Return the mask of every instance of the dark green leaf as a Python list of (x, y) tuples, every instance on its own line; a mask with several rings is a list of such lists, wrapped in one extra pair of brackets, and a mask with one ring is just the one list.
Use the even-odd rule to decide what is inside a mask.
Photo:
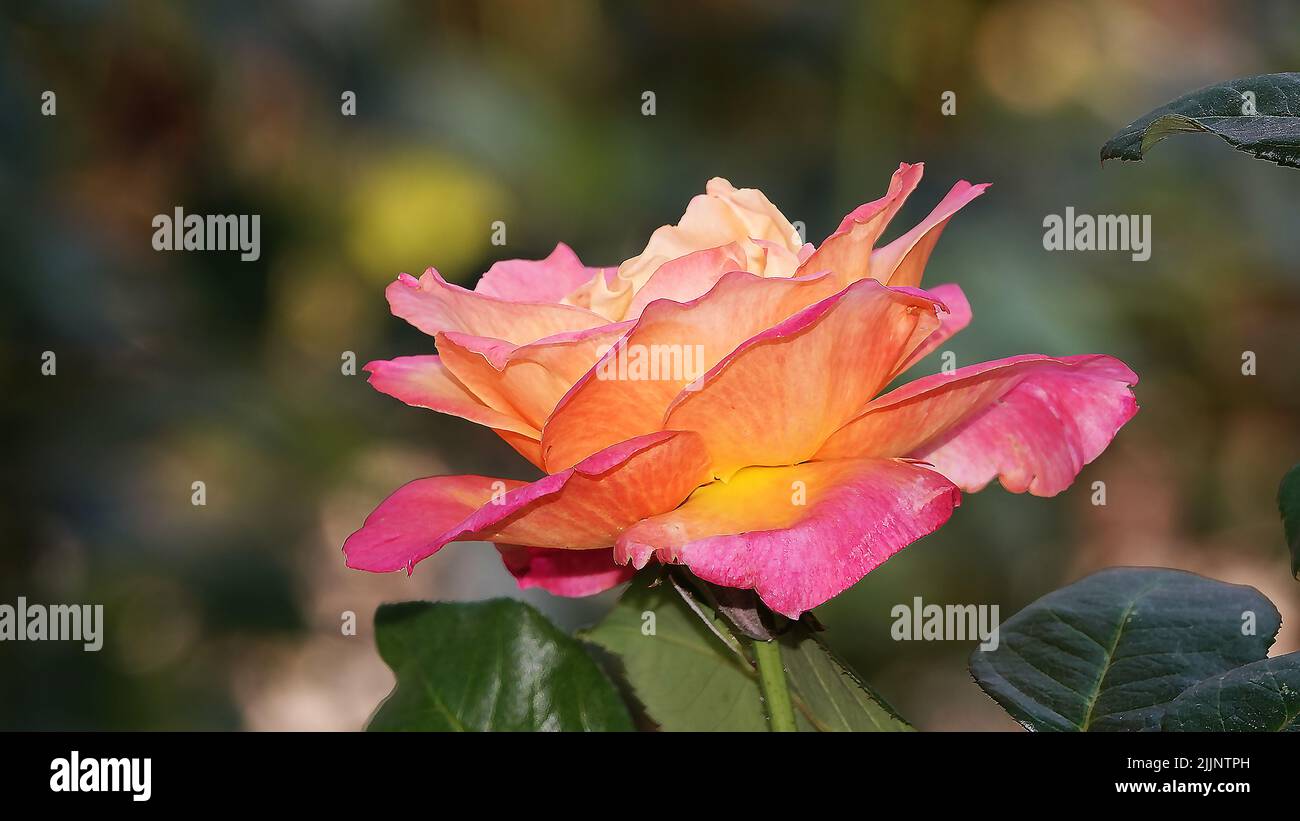
[(1170, 704), (1164, 717), (1163, 728), (1169, 731), (1278, 731), (1300, 732), (1300, 652), (1247, 664), (1221, 675), (1210, 678), (1190, 688)]
[(1300, 465), (1296, 465), (1284, 476), (1279, 489), (1278, 503), (1283, 521), (1286, 540), (1291, 554), (1291, 568), (1294, 576), (1300, 579)]
[(1028, 729), (1061, 731), (1158, 729), (1166, 706), (1194, 683), (1265, 657), (1280, 624), (1280, 616), (1269, 600), (1253, 588), (1222, 583), (1182, 571), (1148, 568), (1110, 568), (1044, 596), (1005, 621), (999, 630), (999, 646), (992, 651), (975, 650), (970, 670), (982, 688)]
[(1216, 134), (1238, 150), (1281, 165), (1300, 168), (1300, 73), (1280, 73), (1246, 77), (1197, 90), (1145, 115), (1122, 130), (1103, 146), (1101, 156), (1103, 161), (1114, 158), (1131, 161), (1141, 160), (1150, 147), (1172, 134), (1183, 132), (1203, 132)]
[(796, 709), (816, 729), (823, 731), (909, 731), (914, 729), (903, 720), (853, 672), (829, 651), (814, 634), (801, 624), (780, 637), (782, 654), (790, 681), (796, 696)]
[(584, 633), (583, 637), (613, 654), (617, 667), (610, 672), (625, 680), (649, 717), (666, 731), (707, 731), (711, 730), (764, 731), (768, 728), (754, 672), (748, 661), (731, 648), (706, 624), (705, 618), (713, 620), (714, 629), (725, 630), (726, 626), (709, 611), (702, 617), (693, 612), (668, 581), (651, 588), (652, 575), (643, 574), (635, 580), (612, 611), (599, 625)]
[(396, 674), (397, 684), (370, 721), (370, 730), (511, 731), (550, 730), (631, 730), (631, 718), (616, 690), (577, 640), (564, 634), (533, 608), (519, 601), (500, 599), (473, 603), (412, 602), (380, 606), (376, 615), (376, 635), (380, 655)]

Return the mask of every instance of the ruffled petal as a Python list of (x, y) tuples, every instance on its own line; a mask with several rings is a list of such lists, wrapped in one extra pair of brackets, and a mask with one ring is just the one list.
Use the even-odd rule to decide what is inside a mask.
[(673, 509), (695, 489), (709, 480), (707, 453), (699, 436), (690, 432), (662, 431), (628, 440), (599, 452), (572, 467), (519, 488), (481, 508), (441, 538), (444, 542), (465, 539), (488, 539), (496, 542), (568, 549), (590, 549), (612, 546), (620, 532), (641, 519)]
[(971, 308), (961, 288), (955, 284), (945, 284), (926, 289), (926, 294), (942, 303), (947, 311), (941, 314), (939, 327), (932, 332), (902, 366), (901, 371), (906, 371), (926, 356), (939, 348), (957, 333), (969, 325), (972, 319)]
[[(802, 309), (835, 293), (839, 289), (831, 276), (788, 278), (763, 278), (741, 271), (725, 274), (707, 294), (686, 304), (663, 300), (649, 305), (628, 335), (569, 391), (543, 427), (542, 448), (549, 471), (569, 467), (591, 453), (632, 437), (663, 429), (664, 414), (673, 400), (685, 386), (748, 339), (768, 329)], [(618, 366), (634, 355), (662, 356), (690, 358), (692, 368), (657, 368), (655, 378), (623, 378), (636, 374)]]
[(925, 266), (948, 220), (960, 209), (981, 195), (990, 184), (973, 185), (962, 179), (951, 190), (927, 218), (905, 234), (887, 245), (871, 252), (870, 265), (870, 276), (891, 286), (906, 287), (919, 287)]
[(434, 552), (443, 545), (436, 543), (439, 535), (452, 528), (495, 497), (499, 499), (509, 490), (524, 486), (524, 482), (474, 475), (426, 477), (407, 483), (389, 496), (367, 517), (362, 527), (348, 537), (343, 547), (348, 567), (374, 572), (388, 572), (405, 569), (409, 572), (416, 562)]
[(843, 286), (871, 275), (871, 258), (872, 250), (889, 223), (918, 184), (923, 174), (923, 164), (910, 165), (904, 162), (893, 175), (888, 191), (884, 197), (860, 206), (846, 215), (838, 227), (799, 267), (798, 273), (805, 274), (826, 271), (834, 272)]
[(695, 252), (665, 263), (656, 270), (642, 288), (635, 293), (626, 311), (625, 318), (632, 319), (639, 317), (646, 306), (655, 299), (668, 299), (678, 302), (685, 302), (695, 299), (708, 292), (723, 275), (731, 271), (745, 270), (746, 256), (740, 244), (734, 242), (723, 246)]
[(564, 333), (521, 346), (499, 340), (454, 332), (439, 333), (435, 336), (443, 363), (458, 380), (489, 406), (539, 429), (565, 394), (631, 327), (632, 323), (626, 322), (580, 331)]
[(890, 289), (873, 280), (862, 280), (743, 343), (697, 381), (687, 386), (668, 409), (663, 423), (666, 429), (696, 431), (703, 436), (711, 457), (714, 474), (724, 479), (745, 466), (794, 464), (807, 459), (886, 385), (919, 344), (938, 327), (938, 303), (920, 294)]
[(558, 303), (567, 295), (581, 286), (603, 269), (586, 267), (566, 244), (560, 242), (548, 257), (542, 260), (511, 259), (495, 262), (475, 285), (474, 291), (483, 295), (513, 302), (538, 303)]
[(697, 434), (666, 431), (645, 436), (611, 447), (566, 470), (529, 483), (478, 476), (448, 476), (425, 478), (408, 483), (381, 503), (344, 545), (350, 567), (381, 572), (405, 568), (410, 572), (416, 564), (451, 542), (484, 540), (507, 544), (580, 550), (611, 547), (622, 531), (643, 518), (671, 510), (708, 479), (707, 455)]
[(424, 408), (460, 417), (491, 428), (533, 464), (540, 465), (540, 431), (513, 412), (500, 410), (485, 403), (451, 373), (438, 355), (398, 357), (392, 360), (377, 360), (366, 364), (363, 369), (370, 374), (369, 382), (374, 388), (411, 406)]
[(610, 282), (595, 280), (590, 297), (592, 310), (612, 319), (623, 318), (635, 294), (663, 264), (692, 253), (733, 243), (742, 243), (750, 259), (743, 268), (753, 272), (766, 255), (766, 251), (748, 240), (762, 240), (783, 246), (793, 253), (799, 250), (798, 234), (794, 227), (762, 193), (755, 189), (737, 189), (723, 178), (713, 178), (707, 183), (706, 193), (693, 198), (678, 224), (662, 226), (653, 233), (643, 252), (620, 265), (617, 278)]
[(699, 489), (677, 510), (639, 522), (620, 537), (615, 549), (616, 560), (642, 566), (652, 558), (685, 565), (701, 579), (727, 587), (752, 588), (771, 609), (793, 618), (844, 591), (899, 550), (942, 525), (960, 502), (960, 492), (940, 474), (900, 459), (853, 459), (807, 463), (795, 466), (746, 468), (726, 483), (716, 482)]
[(604, 318), (586, 309), (570, 305), (512, 301), (465, 289), (447, 282), (431, 267), (418, 280), (405, 273), (387, 287), (386, 293), (392, 313), (430, 335), (445, 331), (454, 331), (524, 344), (563, 332), (588, 329), (608, 324)]
[(860, 206), (844, 217), (835, 232), (841, 233), (851, 229), (855, 223), (860, 223), (883, 211), (886, 215), (886, 223), (892, 220), (908, 198), (915, 190), (922, 178), (924, 170), (924, 163), (911, 164), (903, 162), (893, 174), (886, 193), (883, 197)]
[(930, 463), (964, 490), (976, 492), (996, 477), (1010, 491), (1051, 497), (1068, 487), (1083, 467), (1097, 457), (1138, 409), (1131, 389), (1138, 377), (1118, 359), (1097, 355), (1057, 358), (1027, 355), (976, 365), (919, 379), (876, 399), (825, 444), (815, 458), (878, 456), (910, 456)]

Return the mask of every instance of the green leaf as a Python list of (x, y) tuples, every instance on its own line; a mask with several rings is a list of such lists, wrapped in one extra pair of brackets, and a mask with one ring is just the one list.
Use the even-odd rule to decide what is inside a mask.
[[(650, 719), (667, 731), (767, 731), (767, 724), (755, 675), (749, 661), (727, 646), (687, 604), (667, 580), (652, 588), (653, 575), (644, 573), (636, 578), (612, 611), (600, 624), (580, 636), (614, 654), (612, 674), (627, 683)], [(714, 620), (714, 628), (725, 630), (725, 626), (709, 611), (702, 614)]]
[(1285, 536), (1291, 553), (1291, 568), (1294, 576), (1300, 579), (1300, 463), (1285, 475), (1279, 488), (1278, 503), (1284, 525)]
[(789, 680), (796, 693), (796, 711), (816, 729), (823, 731), (877, 731), (886, 732), (909, 731), (914, 729), (902, 719), (852, 671), (830, 652), (815, 634), (802, 625), (798, 625), (779, 639)]
[(1168, 706), (1163, 722), (1163, 729), (1170, 731), (1277, 731), (1300, 732), (1300, 652), (1261, 660), (1208, 679), (1188, 689)]
[(1251, 76), (1211, 86), (1192, 92), (1146, 114), (1116, 134), (1101, 149), (1101, 159), (1141, 160), (1150, 147), (1172, 134), (1184, 132), (1203, 132), (1215, 134), (1238, 150), (1283, 166), (1300, 167), (1300, 72)]
[(396, 675), (397, 683), (370, 721), (369, 730), (497, 731), (568, 730), (632, 730), (631, 718), (618, 693), (579, 642), (560, 631), (532, 607), (516, 600), (499, 599), (472, 603), (411, 602), (381, 605), (375, 616), (379, 654)]
[(970, 669), (980, 686), (1022, 724), (1032, 730), (1063, 731), (1159, 729), (1167, 705), (1195, 683), (1265, 657), (1281, 622), (1274, 605), (1255, 589), (1211, 580), (1184, 571), (1150, 568), (1113, 568), (1100, 572), (1040, 598), (1001, 624), (997, 649), (974, 651)]
[[(653, 573), (639, 575), (606, 619), (581, 636), (612, 654), (612, 676), (627, 683), (632, 695), (652, 722), (667, 731), (767, 731), (768, 723), (748, 644), (714, 609), (668, 577), (655, 586)], [(911, 729), (851, 671), (836, 659), (803, 624), (796, 624), (780, 638), (780, 648), (790, 684), (798, 728), (805, 731), (895, 731)]]

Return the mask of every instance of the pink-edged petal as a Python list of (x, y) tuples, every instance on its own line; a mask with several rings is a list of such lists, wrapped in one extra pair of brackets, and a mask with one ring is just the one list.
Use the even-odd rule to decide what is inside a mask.
[(942, 303), (948, 312), (941, 314), (939, 327), (932, 332), (902, 366), (900, 370), (905, 371), (922, 359), (940, 347), (957, 333), (969, 325), (972, 319), (971, 308), (961, 288), (955, 284), (945, 284), (926, 289), (925, 293)]
[(427, 548), (443, 533), (456, 525), (495, 497), (499, 498), (508, 490), (523, 486), (524, 482), (473, 475), (425, 477), (404, 485), (382, 502), (366, 519), (362, 527), (348, 537), (343, 547), (348, 567), (374, 572), (388, 572), (405, 569), (409, 572), (416, 562), (435, 551)]
[(834, 435), (815, 458), (837, 458), (853, 456), (910, 456), (930, 463), (964, 490), (976, 492), (996, 477), (1010, 491), (1050, 497), (1067, 488), (1085, 465), (1097, 457), (1138, 409), (1131, 389), (1138, 377), (1120, 361), (1102, 354), (1057, 358), (1027, 355), (961, 368), (951, 374), (937, 374), (911, 382), (869, 403), (861, 414)]
[(938, 303), (919, 294), (890, 289), (873, 280), (861, 280), (745, 342), (694, 383), (686, 387), (667, 410), (663, 426), (667, 429), (696, 431), (704, 437), (716, 476), (727, 478), (738, 469), (751, 465), (785, 465), (804, 461), (882, 389), (921, 342), (938, 326)]
[(724, 274), (732, 271), (745, 269), (747, 258), (739, 243), (734, 242), (719, 247), (691, 253), (663, 264), (651, 276), (644, 286), (635, 293), (625, 313), (625, 318), (632, 319), (639, 317), (646, 306), (655, 299), (668, 299), (678, 302), (687, 302), (707, 293)]
[(537, 303), (558, 303), (567, 295), (580, 287), (603, 269), (584, 266), (574, 252), (565, 243), (559, 243), (547, 258), (540, 260), (511, 259), (495, 262), (475, 285), (474, 291), (484, 295), (514, 302)]
[(707, 478), (707, 454), (697, 434), (662, 432), (615, 445), (589, 458), (573, 468), (529, 483), (477, 476), (430, 477), (408, 483), (385, 500), (344, 544), (350, 567), (381, 572), (405, 568), (410, 573), (414, 565), (454, 541), (491, 541), (505, 544), (578, 550), (612, 547), (621, 532), (639, 520), (673, 509)]
[(554, 473), (509, 493), (492, 504), (485, 505), (457, 526), (440, 537), (444, 542), (466, 539), (489, 539), (496, 542), (568, 549), (589, 549), (612, 546), (620, 533), (640, 519), (673, 509), (696, 488), (709, 480), (707, 453), (699, 436), (690, 432), (662, 431), (628, 440), (586, 458), (570, 469)]
[(890, 221), (901, 208), (910, 194), (915, 190), (922, 178), (924, 170), (924, 163), (910, 164), (903, 162), (893, 174), (886, 194), (878, 199), (860, 206), (844, 217), (837, 228), (836, 233), (850, 230), (854, 224), (862, 222), (882, 212), (886, 214), (886, 224)]
[(461, 383), (456, 378), (437, 355), (417, 355), (368, 362), (362, 369), (369, 374), (368, 382), (378, 391), (395, 398), (410, 406), (428, 409), (457, 416), (491, 427), (499, 427), (523, 433), (535, 433), (536, 429), (516, 418), (489, 408)]
[(888, 191), (884, 197), (860, 206), (848, 214), (834, 233), (825, 240), (799, 267), (798, 273), (803, 274), (824, 271), (833, 271), (843, 286), (871, 275), (871, 262), (872, 250), (890, 221), (919, 182), (923, 171), (923, 164), (910, 165), (903, 163), (893, 176)]
[(491, 428), (533, 464), (540, 465), (540, 431), (514, 414), (488, 406), (455, 377), (437, 355), (423, 355), (373, 361), (364, 366), (363, 370), (369, 373), (369, 383), (378, 390), (411, 406), (424, 408), (460, 417)]
[(885, 246), (871, 251), (870, 266), (870, 276), (892, 286), (915, 287), (920, 285), (926, 263), (949, 219), (960, 209), (981, 195), (989, 187), (988, 183), (975, 185), (961, 179), (950, 191), (934, 210), (919, 224), (902, 236)]
[(610, 549), (578, 550), (528, 547), (497, 544), (505, 566), (516, 579), (520, 589), (539, 588), (556, 595), (568, 597), (583, 597), (599, 593), (629, 581), (636, 572), (635, 568), (615, 563)]
[[(685, 304), (664, 300), (651, 303), (625, 338), (567, 393), (543, 428), (542, 448), (549, 471), (569, 467), (591, 453), (632, 437), (663, 429), (664, 412), (685, 386), (748, 339), (839, 290), (833, 277), (818, 275), (796, 278), (763, 278), (741, 271), (725, 274), (707, 294)], [(660, 368), (653, 379), (619, 378), (618, 357), (630, 358), (634, 352), (654, 354), (657, 350), (691, 358), (692, 369)], [(635, 373), (625, 368), (621, 372), (631, 376)]]
[(499, 340), (453, 332), (440, 333), (435, 336), (443, 363), (455, 377), (487, 405), (539, 429), (565, 394), (633, 325), (629, 321), (581, 331), (563, 333), (521, 346)]
[(614, 552), (616, 560), (642, 566), (651, 558), (687, 565), (701, 579), (728, 587), (752, 588), (771, 609), (793, 618), (839, 594), (905, 546), (940, 527), (960, 502), (959, 490), (940, 474), (900, 459), (851, 459), (807, 463), (793, 466), (745, 468), (726, 483), (716, 482), (699, 489), (677, 510), (640, 522), (620, 536)]
[(444, 331), (454, 331), (524, 344), (563, 332), (587, 329), (607, 324), (607, 320), (583, 308), (569, 305), (511, 301), (465, 289), (447, 282), (431, 267), (418, 280), (405, 273), (387, 287), (386, 294), (393, 314), (406, 320), (425, 333), (432, 335)]

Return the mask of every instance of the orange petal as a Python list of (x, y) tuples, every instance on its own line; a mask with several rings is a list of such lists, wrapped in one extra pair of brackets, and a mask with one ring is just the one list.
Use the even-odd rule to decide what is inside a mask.
[(923, 172), (923, 164), (910, 165), (903, 162), (893, 176), (888, 191), (884, 197), (858, 207), (844, 218), (836, 231), (823, 242), (799, 267), (798, 274), (833, 271), (843, 286), (871, 275), (870, 263), (872, 250), (889, 223), (919, 182)]
[[(832, 277), (764, 278), (742, 272), (726, 273), (706, 295), (685, 304), (665, 300), (651, 303), (625, 338), (565, 396), (543, 428), (542, 448), (548, 471), (562, 469), (599, 450), (632, 437), (663, 429), (664, 413), (678, 393), (702, 371), (712, 367), (744, 341), (838, 290)], [(681, 354), (690, 353), (695, 372), (673, 373), (671, 368), (661, 369), (654, 380), (618, 378), (619, 369), (606, 367), (638, 351), (653, 354), (660, 351)]]
[(564, 395), (631, 327), (631, 323), (620, 323), (582, 331), (560, 334), (521, 347), (499, 340), (452, 332), (439, 333), (436, 337), (443, 364), (467, 387), (492, 408), (519, 418), (539, 430)]
[(496, 429), (507, 430), (531, 436), (539, 436), (538, 429), (515, 417), (493, 409), (484, 404), (453, 375), (437, 355), (399, 357), (392, 360), (377, 360), (366, 364), (362, 370), (370, 374), (369, 383), (378, 390), (414, 407), (421, 407), (456, 416)]
[(674, 509), (696, 488), (709, 480), (707, 453), (698, 435), (668, 430), (624, 442), (593, 455), (571, 469), (550, 475), (504, 495), (498, 503), (486, 504), (454, 530), (443, 535), (444, 540), (482, 539), (503, 543), (567, 549), (611, 548), (620, 533), (639, 520)]
[(947, 222), (956, 212), (979, 196), (988, 188), (989, 184), (973, 185), (962, 179), (957, 183), (927, 218), (905, 234), (882, 248), (872, 251), (870, 261), (870, 276), (891, 286), (902, 287), (919, 287), (925, 266)]
[(543, 467), (541, 452), (540, 441), (529, 436), (511, 431), (496, 429), (495, 432), (511, 447), (532, 464), (539, 468)]
[(746, 342), (678, 396), (665, 415), (665, 429), (698, 431), (705, 439), (716, 475), (724, 478), (748, 465), (789, 465), (806, 460), (888, 382), (919, 344), (938, 326), (938, 303), (915, 293), (892, 290), (870, 279), (862, 280)]
[(368, 363), (363, 370), (369, 373), (369, 383), (378, 390), (414, 407), (421, 407), (456, 416), (490, 427), (533, 464), (540, 465), (540, 431), (515, 415), (489, 407), (453, 375), (437, 355), (399, 357), (392, 360), (379, 360)]

